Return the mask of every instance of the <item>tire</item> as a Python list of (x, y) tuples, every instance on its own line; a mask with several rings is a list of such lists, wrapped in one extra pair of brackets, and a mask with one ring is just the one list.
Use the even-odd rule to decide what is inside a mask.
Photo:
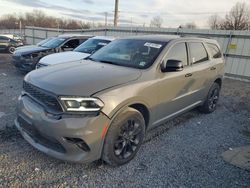
[(144, 140), (145, 134), (145, 120), (140, 112), (132, 108), (128, 108), (116, 116), (111, 124), (107, 133), (103, 147), (102, 158), (103, 161), (112, 166), (117, 166), (125, 164), (132, 160), (135, 156)]
[(200, 111), (204, 113), (211, 113), (215, 111), (216, 109), (219, 98), (220, 93), (220, 89), (221, 89), (218, 83), (215, 82), (211, 87), (208, 93), (206, 100), (203, 105), (199, 108)]
[(15, 47), (11, 46), (9, 47), (8, 47), (7, 51), (12, 54), (15, 52)]

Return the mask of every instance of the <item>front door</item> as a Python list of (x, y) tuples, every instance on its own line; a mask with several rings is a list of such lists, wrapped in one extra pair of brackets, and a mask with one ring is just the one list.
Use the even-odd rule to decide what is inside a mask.
[(185, 42), (181, 42), (173, 45), (168, 51), (164, 59), (164, 63), (167, 63), (168, 60), (177, 60), (182, 62), (184, 67), (182, 71), (168, 72), (161, 73), (161, 77), (158, 82), (158, 94), (157, 121), (153, 124), (158, 124), (171, 117), (186, 109), (192, 105), (192, 101), (190, 101), (192, 90), (192, 86), (195, 82), (192, 77), (192, 67), (189, 66), (187, 52), (187, 46)]

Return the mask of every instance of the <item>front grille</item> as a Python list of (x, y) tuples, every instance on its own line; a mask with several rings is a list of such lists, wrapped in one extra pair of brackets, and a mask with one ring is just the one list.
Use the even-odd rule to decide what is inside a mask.
[(41, 89), (36, 87), (31, 84), (28, 83), (24, 81), (23, 83), (23, 87), (24, 91), (28, 93), (29, 95), (33, 97), (48, 108), (49, 109), (53, 111), (60, 112), (62, 111), (62, 109), (56, 97)]

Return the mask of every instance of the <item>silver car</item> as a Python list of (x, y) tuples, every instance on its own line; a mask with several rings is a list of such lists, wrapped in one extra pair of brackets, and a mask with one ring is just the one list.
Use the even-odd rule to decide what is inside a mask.
[(90, 38), (84, 42), (72, 51), (57, 53), (48, 55), (40, 59), (39, 63), (37, 64), (36, 69), (47, 66), (54, 65), (71, 62), (78, 61), (87, 57), (101, 48), (105, 46), (116, 38), (112, 37), (102, 36), (96, 36), (91, 38)]
[(125, 164), (134, 158), (142, 143), (147, 132), (152, 128), (168, 120), (197, 107), (203, 112), (210, 113), (215, 110), (219, 97), (224, 71), (224, 61), (217, 41), (208, 39), (172, 36), (148, 35), (118, 39), (112, 42), (92, 55), (87, 60), (47, 67), (33, 71), (26, 76), (24, 80), (22, 94), (19, 98), (17, 109), (17, 117), (15, 124), (27, 141), (37, 149), (51, 156), (64, 160), (76, 162), (90, 162), (101, 158), (109, 164), (115, 166)]

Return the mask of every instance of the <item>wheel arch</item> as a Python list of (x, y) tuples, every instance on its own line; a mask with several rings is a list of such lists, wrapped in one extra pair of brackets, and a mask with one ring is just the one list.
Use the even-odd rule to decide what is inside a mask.
[(221, 89), (222, 85), (222, 78), (218, 78), (213, 82), (216, 83), (220, 86)]
[(150, 117), (150, 113), (148, 108), (143, 104), (139, 103), (137, 103), (129, 105), (129, 107), (133, 108), (139, 111), (143, 116), (145, 121), (146, 129), (148, 128)]

